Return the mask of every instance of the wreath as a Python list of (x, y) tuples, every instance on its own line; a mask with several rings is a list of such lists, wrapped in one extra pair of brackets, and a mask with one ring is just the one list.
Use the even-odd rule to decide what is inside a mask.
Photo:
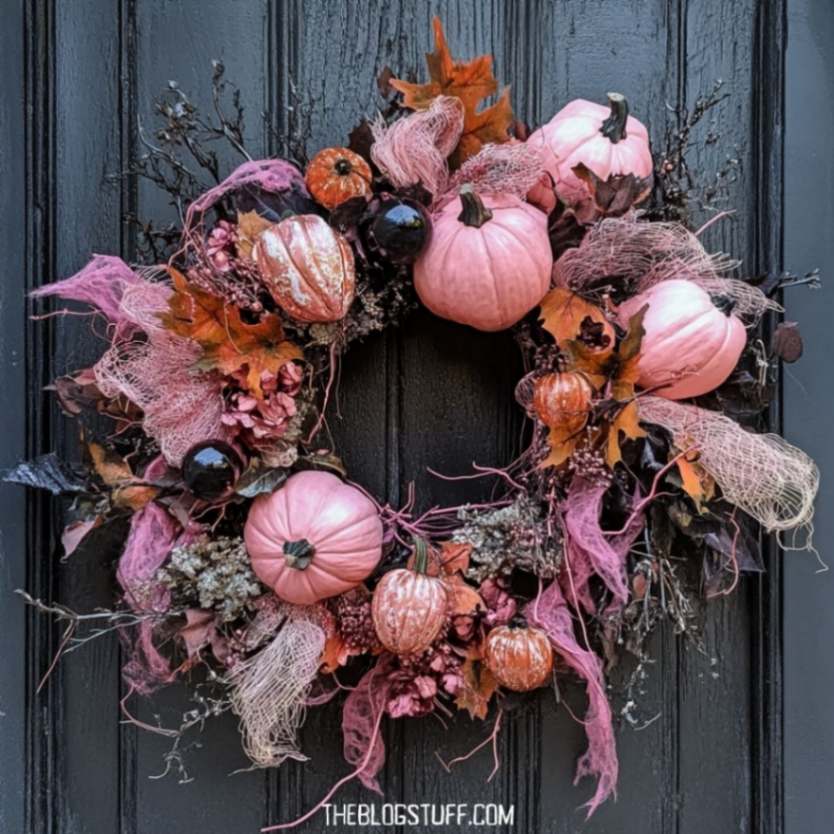
[[(455, 62), (435, 19), (436, 50), (427, 56), (430, 79), (421, 85), (381, 74), (382, 111), (351, 133), (350, 146), (321, 149), (312, 159), (248, 159), (223, 180), (212, 141), (226, 139), (245, 156), (242, 107), (217, 63), (213, 80), (216, 117), (206, 118), (175, 84), (157, 103), (162, 125), (131, 170), (166, 189), (181, 219), (172, 229), (141, 224), (145, 265), (98, 255), (77, 274), (34, 293), (87, 303), (106, 321), (105, 349), (94, 366), (56, 380), (54, 387), (65, 413), (111, 419), (112, 431), (86, 445), (86, 463), (70, 465), (50, 454), (15, 468), (5, 478), (71, 497), (62, 543), (67, 556), (89, 545), (104, 528), (127, 531), (115, 572), (119, 590), (112, 610), (84, 614), (25, 595), (28, 602), (67, 623), (62, 651), (115, 629), (126, 645), (123, 675), (131, 694), (146, 695), (173, 681), (188, 681), (198, 705), (177, 729), (157, 729), (176, 739), (167, 760), (183, 769), (179, 740), (208, 717), (230, 711), (239, 718), (243, 747), (256, 768), (304, 759), (297, 737), (306, 709), (343, 697), (344, 755), (353, 777), (376, 791), (385, 753), (380, 730), (383, 717), (424, 716), (459, 709), (493, 723), (488, 738), (496, 755), (502, 716), (532, 691), (574, 678), (585, 685), (587, 746), (576, 773), (596, 778), (589, 814), (614, 792), (619, 773), (606, 671), (624, 651), (646, 660), (646, 635), (665, 618), (697, 641), (700, 601), (735, 589), (741, 571), (760, 569), (754, 524), (809, 549), (818, 472), (812, 460), (776, 435), (758, 433), (780, 362), (798, 359), (802, 342), (794, 323), (756, 329), (781, 308), (773, 298), (784, 285), (815, 282), (815, 276), (732, 277), (735, 261), (706, 251), (690, 219), (698, 192), (684, 156), (698, 121), (724, 97), (717, 88), (678, 119), (662, 153), (652, 155), (647, 131), (618, 93), (604, 105), (576, 99), (532, 133), (513, 116), (507, 89), (499, 93), (488, 56)], [(348, 346), (400, 322), (420, 302), (436, 315), (485, 332), (513, 328), (526, 368), (515, 395), (527, 418), (524, 451), (507, 466), (475, 468), (497, 485), (489, 502), (419, 511), (415, 494), (395, 509), (350, 480), (331, 443), (326, 416)], [(192, 169), (194, 163), (217, 179), (207, 190)]]

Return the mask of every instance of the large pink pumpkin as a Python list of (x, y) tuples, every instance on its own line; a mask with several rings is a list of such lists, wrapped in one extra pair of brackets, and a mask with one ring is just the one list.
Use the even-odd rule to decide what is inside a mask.
[(255, 574), (280, 597), (288, 602), (305, 605), (340, 594), (358, 585), (373, 571), (381, 558), (382, 540), (382, 524), (374, 503), (356, 488), (345, 483), (334, 474), (317, 471), (304, 471), (291, 476), (281, 488), (271, 494), (256, 498), (249, 511), (244, 531), (245, 542)]
[(433, 219), (433, 232), (429, 244), (414, 265), (414, 285), (422, 303), (438, 316), (486, 331), (502, 330), (514, 324), (537, 305), (549, 288), (552, 258), (545, 213), (513, 196), (480, 196), (464, 189), (459, 197), (448, 203)]
[(557, 193), (561, 200), (569, 205), (576, 205), (588, 197), (587, 185), (572, 171), (575, 166), (583, 164), (599, 178), (605, 181), (609, 176), (631, 174), (640, 178), (647, 178), (653, 173), (653, 165), (647, 129), (640, 121), (629, 115), (626, 99), (621, 94), (609, 93), (609, 107), (581, 99), (573, 100), (563, 108), (546, 124), (531, 134), (526, 142), (544, 148), (544, 167), (554, 179)]
[(666, 280), (628, 300), (618, 308), (619, 323), (625, 327), (630, 317), (649, 304), (643, 322), (645, 332), (641, 347), (638, 384), (644, 388), (657, 389), (652, 392), (670, 399), (682, 399), (702, 395), (720, 386), (735, 368), (746, 344), (746, 331), (742, 322), (735, 316), (716, 307), (708, 293), (689, 280)]

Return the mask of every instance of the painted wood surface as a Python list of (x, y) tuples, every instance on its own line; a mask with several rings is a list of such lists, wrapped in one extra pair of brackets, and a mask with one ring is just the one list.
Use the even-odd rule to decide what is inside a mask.
[[(0, 287), (0, 371), (8, 397), (27, 406), (0, 414), (3, 463), (54, 448), (71, 455), (78, 436), (41, 388), (56, 373), (84, 366), (98, 349), (84, 318), (30, 324), (21, 312), (25, 289), (77, 270), (94, 251), (132, 254), (132, 234), (120, 217), (131, 210), (164, 219), (169, 210), (157, 193), (129, 181), (111, 182), (135, 149), (137, 125), (151, 123), (151, 99), (171, 79), (205, 103), (212, 58), (222, 58), (229, 78), (241, 87), (248, 114), (247, 143), (252, 153), (281, 153), (289, 136), (305, 136), (309, 152), (343, 140), (350, 128), (378, 105), (373, 78), (386, 63), (399, 73), (422, 72), (432, 14), (441, 13), (454, 55), (495, 54), (497, 77), (512, 83), (515, 112), (533, 125), (544, 121), (571, 97), (602, 99), (611, 87), (627, 94), (634, 110), (659, 141), (675, 111), (722, 78), (731, 97), (721, 108), (721, 143), (699, 145), (689, 162), (713, 170), (728, 153), (741, 163), (726, 196), (738, 215), (709, 231), (708, 243), (742, 257), (751, 271), (779, 268), (781, 256), (783, 6), (775, 0), (308, 0), (24, 0), (3, 17), (1, 61), (6, 89), (0, 114), (0, 199), (6, 221), (0, 230), (5, 276)], [(514, 832), (692, 834), (708, 831), (774, 834), (782, 829), (779, 558), (771, 557), (768, 578), (744, 581), (735, 598), (713, 604), (707, 616), (705, 653), (661, 631), (639, 706), (646, 728), (620, 730), (621, 777), (618, 802), (605, 805), (587, 825), (581, 808), (591, 785), (570, 786), (576, 758), (583, 748), (583, 730), (549, 694), (535, 698), (510, 716), (500, 744), (501, 770), (490, 784), (488, 752), (447, 775), (436, 759), (464, 753), (482, 739), (486, 727), (459, 716), (448, 730), (432, 719), (390, 723), (385, 732), (389, 754), (382, 780), (388, 802), (499, 802), (516, 806)], [(211, 724), (187, 757), (192, 782), (179, 784), (175, 773), (158, 780), (168, 742), (119, 722), (119, 646), (106, 640), (64, 661), (39, 695), (34, 692), (56, 646), (58, 633), (7, 596), (20, 585), (79, 609), (108, 604), (111, 595), (113, 551), (62, 565), (56, 540), (60, 514), (49, 501), (3, 488), (0, 714), (0, 833), (153, 834), (160, 832), (244, 833), (303, 812), (343, 773), (337, 704), (311, 713), (303, 734), (307, 765), (289, 764), (279, 771), (233, 773), (245, 765), (233, 717)], [(426, 503), (477, 499), (486, 487), (475, 482), (438, 482), (425, 467), (459, 475), (474, 461), (499, 464), (511, 460), (521, 424), (511, 394), (520, 367), (509, 335), (478, 335), (419, 311), (402, 329), (353, 349), (345, 364), (336, 438), (352, 474), (385, 500), (396, 502), (412, 480)], [(184, 690), (174, 686), (147, 704), (130, 703), (143, 721), (173, 723), (187, 705)], [(341, 802), (380, 801), (357, 786), (338, 795)], [(584, 708), (579, 689), (563, 693), (574, 713)], [(321, 818), (298, 830), (324, 831)], [(805, 437), (809, 426), (796, 423), (794, 437)], [(808, 10), (815, 0), (789, 0)]]

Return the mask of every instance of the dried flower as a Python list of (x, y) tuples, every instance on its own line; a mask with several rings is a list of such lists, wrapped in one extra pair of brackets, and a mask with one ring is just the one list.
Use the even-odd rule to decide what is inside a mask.
[(194, 542), (174, 549), (167, 564), (158, 571), (157, 580), (171, 591), (175, 602), (183, 607), (193, 607), (208, 610), (215, 610), (223, 621), (228, 622), (236, 619), (247, 611), (253, 609), (255, 600), (265, 591), (251, 570), (249, 558), (242, 539), (225, 537), (211, 539), (207, 536), (202, 536)]
[(347, 647), (355, 653), (375, 652), (381, 648), (373, 623), (371, 612), (371, 595), (364, 586), (359, 586), (333, 599), (330, 605), (336, 619), (336, 628)]
[(448, 642), (440, 640), (420, 655), (397, 657), (397, 667), (390, 673), (391, 687), (386, 709), (390, 716), (394, 718), (405, 716), (417, 717), (427, 714), (434, 709), (436, 698), (442, 695), (455, 696), (464, 684), (462, 672), (463, 660), (459, 653)]
[(543, 579), (554, 578), (561, 562), (562, 552), (561, 543), (548, 531), (540, 509), (526, 496), (521, 496), (509, 505), (488, 511), (463, 508), (457, 514), (463, 525), (453, 535), (453, 541), (469, 543), (473, 547), (467, 578), (479, 583), (487, 579), (509, 574), (515, 568), (533, 573)]

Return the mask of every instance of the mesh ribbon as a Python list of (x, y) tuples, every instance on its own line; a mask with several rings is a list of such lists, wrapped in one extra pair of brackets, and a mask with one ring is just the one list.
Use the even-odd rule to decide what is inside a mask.
[(553, 273), (554, 283), (577, 292), (603, 286), (611, 286), (629, 295), (644, 291), (664, 280), (673, 279), (691, 280), (712, 295), (723, 295), (734, 302), (734, 310), (739, 316), (755, 322), (768, 310), (780, 310), (780, 306), (765, 296), (758, 288), (738, 279), (725, 277), (723, 273), (739, 265), (722, 254), (708, 254), (697, 237), (679, 223), (641, 222), (633, 214), (620, 218), (608, 218), (594, 225), (578, 247), (568, 250), (555, 264)]
[(389, 672), (390, 659), (383, 654), (375, 665), (364, 675), (345, 701), (342, 715), (343, 749), (345, 760), (357, 768), (355, 774), (366, 788), (382, 794), (377, 777), (385, 762), (385, 746), (379, 730), (391, 686)]
[[(626, 557), (633, 542), (643, 526), (642, 514), (638, 514), (630, 520), (628, 529), (616, 536), (607, 537), (600, 527), (603, 499), (608, 487), (608, 483), (588, 481), (578, 472), (573, 478), (566, 497), (562, 503), (564, 536), (566, 555), (571, 573), (569, 579), (571, 586), (568, 594), (576, 594), (576, 601), (590, 613), (596, 613), (596, 607), (590, 592), (589, 581), (593, 575), (599, 576), (612, 595), (611, 607), (618, 608), (627, 603), (629, 594), (626, 573)], [(563, 573), (563, 586), (568, 582), (568, 577)]]
[[(125, 600), (134, 611), (166, 613), (170, 603), (169, 591), (154, 581), (154, 577), (175, 545), (178, 535), (178, 526), (171, 516), (158, 504), (150, 503), (133, 515), (126, 545), (117, 567), (117, 579), (125, 594)], [(142, 694), (149, 694), (160, 685), (172, 681), (173, 673), (167, 661), (158, 651), (154, 643), (154, 622), (150, 619), (141, 621), (133, 640), (124, 632), (123, 637), (130, 647), (130, 657), (122, 669), (123, 677), (131, 687)]]
[(307, 758), (299, 751), (297, 733), (304, 719), (307, 696), (318, 671), (326, 635), (320, 624), (309, 617), (303, 609), (287, 607), (285, 623), (270, 643), (250, 658), (234, 667), (230, 680), (233, 686), (231, 696), (232, 710), (239, 716), (244, 750), (257, 767), (279, 766), (287, 759), (303, 761)]
[(498, 145), (486, 145), (476, 155), (465, 161), (450, 181), (448, 192), (452, 197), (458, 193), (462, 185), (469, 184), (477, 193), (502, 194), (510, 194), (522, 199), (538, 184), (544, 171), (542, 155), (540, 148), (524, 143)]
[(96, 255), (86, 266), (70, 278), (47, 285), (33, 291), (33, 297), (58, 296), (65, 299), (86, 303), (98, 309), (116, 328), (117, 335), (127, 335), (134, 329), (133, 324), (122, 308), (123, 296), (128, 289), (144, 283), (143, 279), (118, 257), (100, 255)]
[(448, 180), (448, 169), (447, 158), (458, 144), (463, 128), (463, 105), (457, 97), (438, 96), (427, 110), (415, 112), (387, 126), (381, 118), (371, 126), (374, 140), (371, 151), (373, 161), (395, 187), (404, 187), (420, 183), (436, 198), (445, 191)]
[(308, 196), (303, 176), (295, 166), (285, 160), (280, 159), (251, 160), (239, 166), (224, 180), (204, 193), (188, 206), (185, 227), (190, 229), (196, 215), (204, 213), (227, 194), (242, 187), (254, 185), (270, 193), (280, 193), (294, 189), (303, 195)]
[(589, 749), (578, 760), (575, 782), (588, 775), (598, 778), (596, 789), (587, 806), (589, 817), (608, 796), (615, 792), (618, 775), (618, 762), (612, 722), (612, 712), (606, 696), (601, 661), (592, 651), (581, 648), (575, 637), (572, 616), (558, 582), (554, 581), (534, 600), (525, 607), (525, 615), (528, 621), (546, 633), (556, 654), (577, 674), (585, 681), (589, 703), (584, 722)]
[(699, 455), (698, 462), (713, 478), (727, 501), (741, 509), (758, 521), (769, 531), (802, 530), (806, 533), (806, 545), (810, 547), (814, 501), (819, 484), (819, 471), (810, 457), (775, 434), (759, 434), (747, 431), (731, 419), (720, 413), (658, 397), (646, 396), (638, 399), (641, 421), (659, 425), (670, 433), (679, 449), (693, 448)]

